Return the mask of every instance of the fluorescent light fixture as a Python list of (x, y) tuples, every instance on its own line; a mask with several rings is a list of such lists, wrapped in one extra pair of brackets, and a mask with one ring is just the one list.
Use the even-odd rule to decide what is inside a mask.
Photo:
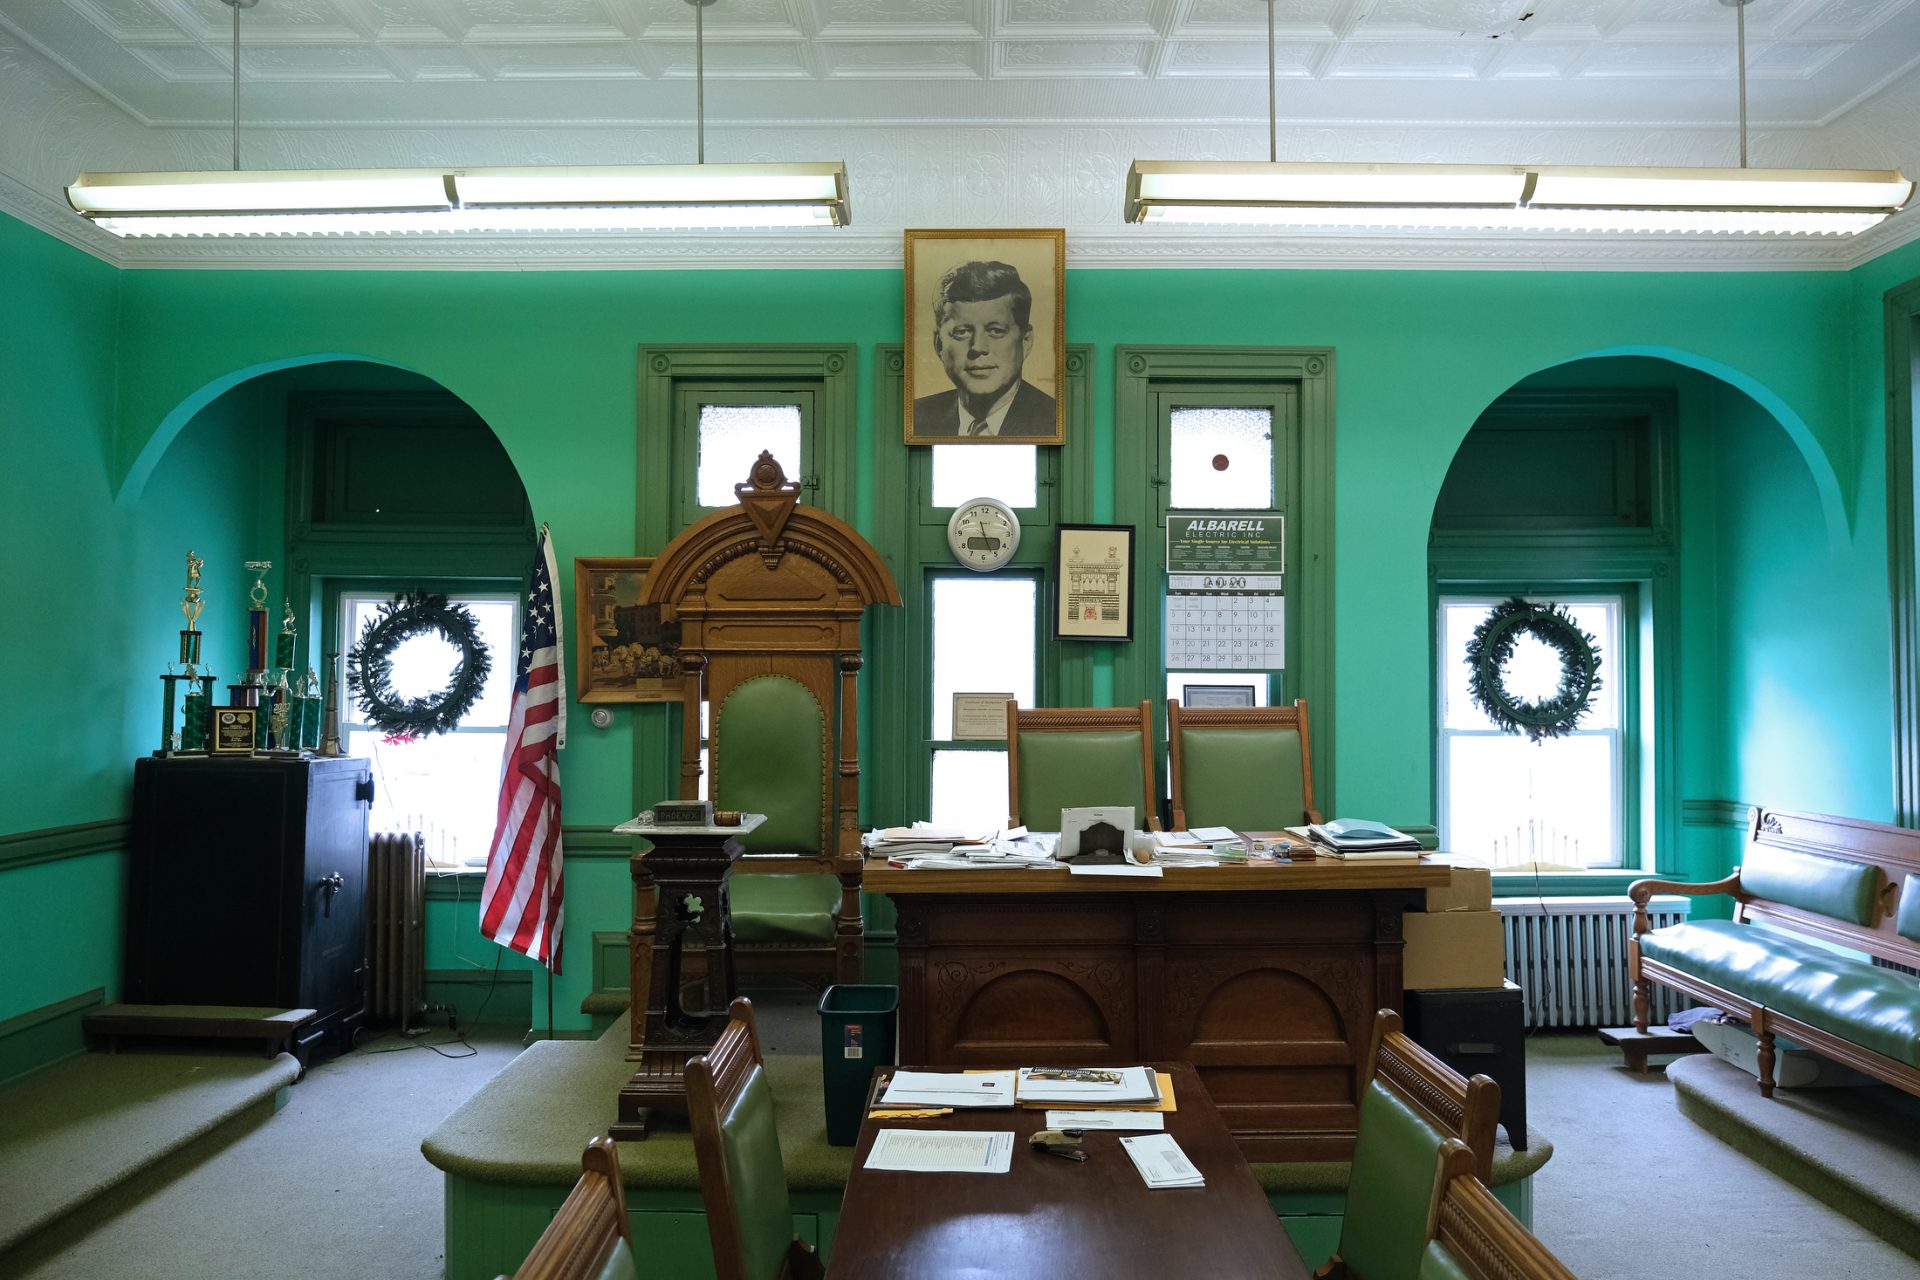
[(106, 230), (121, 236), (368, 234), (423, 232), (594, 231), (842, 226), (851, 221), (846, 172), (842, 163), (779, 163), (423, 170), (339, 170), (82, 174), (66, 191), (71, 207)]
[(1722, 169), (1135, 161), (1128, 174), (1125, 215), (1128, 222), (1196, 223), (1320, 227), (1375, 227), (1518, 230), (1853, 234), (1879, 222), (1909, 202), (1915, 186), (1898, 171)]

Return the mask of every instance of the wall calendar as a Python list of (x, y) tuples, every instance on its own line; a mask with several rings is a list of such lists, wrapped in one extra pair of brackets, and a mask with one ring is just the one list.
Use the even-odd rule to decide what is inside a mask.
[(1272, 511), (1167, 515), (1166, 665), (1169, 670), (1245, 670), (1280, 669), (1285, 667), (1284, 516)]

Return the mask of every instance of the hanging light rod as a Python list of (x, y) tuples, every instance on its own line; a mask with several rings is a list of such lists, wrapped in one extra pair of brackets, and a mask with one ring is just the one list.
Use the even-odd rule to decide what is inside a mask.
[(1868, 229), (1908, 203), (1915, 188), (1899, 171), (1747, 169), (1743, 0), (1720, 0), (1739, 12), (1740, 164), (1738, 169), (1455, 165), (1278, 162), (1273, 2), (1268, 0), (1269, 160), (1265, 162), (1134, 161), (1128, 173), (1124, 217), (1128, 223), (1255, 224), (1279, 226), (1541, 231), (1742, 232), (1848, 235)]
[(83, 173), (65, 190), (71, 207), (94, 224), (118, 236), (242, 236), (475, 232), (609, 231), (844, 226), (851, 222), (847, 173), (843, 162), (735, 164), (704, 164), (704, 9), (715, 0), (686, 0), (696, 11), (697, 164), (334, 170), (239, 170), (238, 13), (258, 0), (223, 0), (235, 9), (233, 171), (118, 173)]

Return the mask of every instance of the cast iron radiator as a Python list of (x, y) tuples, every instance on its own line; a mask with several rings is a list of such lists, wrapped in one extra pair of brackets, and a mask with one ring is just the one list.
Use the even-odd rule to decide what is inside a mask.
[(403, 1032), (424, 1024), (424, 889), (425, 859), (421, 835), (417, 833), (376, 833), (369, 841), (368, 944), (370, 975), (367, 1010), (369, 1023), (395, 1023)]
[[(1627, 971), (1627, 942), (1632, 933), (1633, 905), (1624, 895), (1616, 897), (1502, 898), (1494, 904), (1503, 914), (1506, 976), (1523, 990), (1525, 1024), (1530, 1027), (1619, 1027), (1633, 1023), (1632, 990)], [(1686, 921), (1692, 901), (1683, 895), (1656, 895), (1649, 901), (1649, 923), (1654, 929)], [(1682, 995), (1655, 984), (1649, 1014), (1660, 1025), (1682, 1005)]]

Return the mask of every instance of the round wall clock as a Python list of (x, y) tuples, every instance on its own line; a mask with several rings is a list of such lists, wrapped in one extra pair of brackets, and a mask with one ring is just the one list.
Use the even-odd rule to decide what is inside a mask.
[(1021, 531), (1018, 517), (1011, 507), (995, 498), (981, 497), (962, 502), (954, 511), (947, 528), (948, 545), (957, 563), (978, 572), (990, 572), (1007, 564), (1018, 549)]

